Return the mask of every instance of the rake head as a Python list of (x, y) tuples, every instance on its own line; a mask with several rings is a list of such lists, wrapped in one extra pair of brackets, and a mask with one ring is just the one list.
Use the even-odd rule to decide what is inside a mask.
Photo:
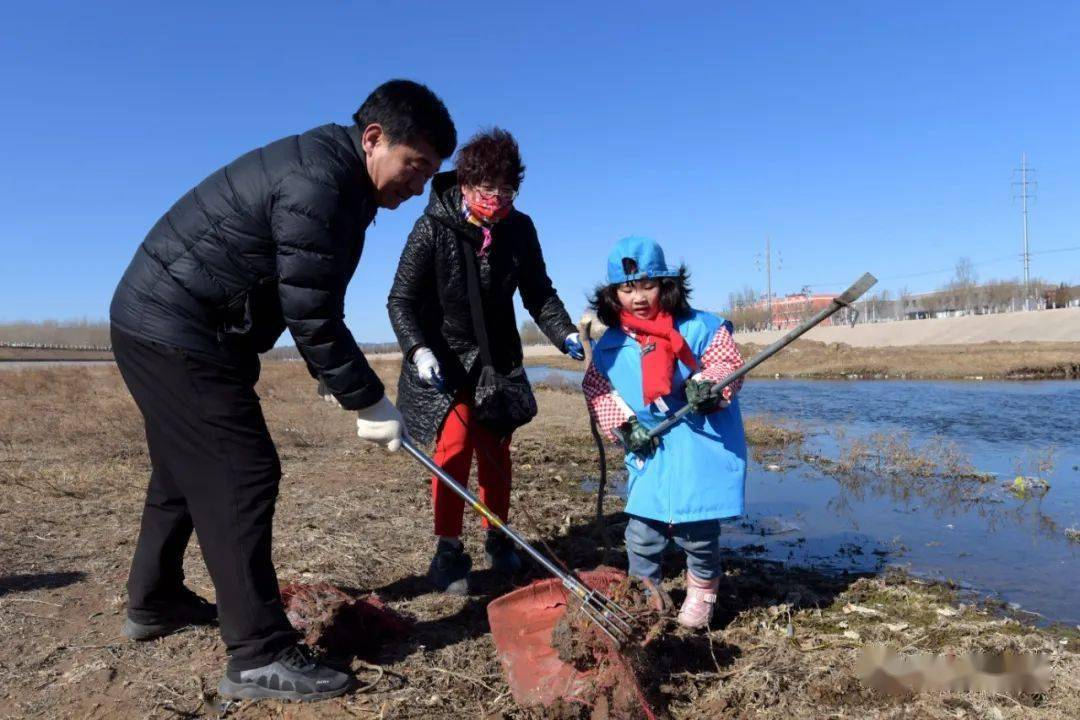
[(632, 616), (606, 595), (583, 585), (568, 588), (579, 598), (581, 605), (580, 609), (589, 620), (598, 627), (615, 643), (616, 647), (620, 647), (629, 640), (633, 634)]

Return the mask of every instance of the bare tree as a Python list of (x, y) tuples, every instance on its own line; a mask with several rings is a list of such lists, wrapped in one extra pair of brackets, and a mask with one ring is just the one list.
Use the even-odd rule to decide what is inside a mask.
[(906, 318), (909, 306), (911, 303), (912, 296), (908, 288), (905, 286), (899, 290), (899, 299), (897, 305), (897, 310), (896, 319), (900, 320)]
[(521, 339), (523, 345), (535, 345), (544, 343), (546, 338), (533, 320), (526, 320), (521, 323), (519, 332)]
[(956, 263), (954, 278), (945, 288), (955, 293), (955, 304), (958, 310), (969, 312), (974, 311), (975, 301), (975, 295), (974, 290), (977, 285), (978, 277), (973, 263), (969, 257), (960, 257)]

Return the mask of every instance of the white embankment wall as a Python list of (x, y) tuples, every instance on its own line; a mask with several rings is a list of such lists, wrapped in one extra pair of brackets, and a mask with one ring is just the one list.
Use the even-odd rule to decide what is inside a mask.
[[(856, 347), (871, 347), (974, 344), (988, 342), (1080, 342), (1080, 307), (1049, 310), (931, 319), (859, 324), (855, 326), (828, 326), (815, 328), (802, 337), (807, 339), (829, 343), (844, 343)], [(769, 344), (783, 335), (783, 331), (737, 332), (736, 339), (741, 343)]]

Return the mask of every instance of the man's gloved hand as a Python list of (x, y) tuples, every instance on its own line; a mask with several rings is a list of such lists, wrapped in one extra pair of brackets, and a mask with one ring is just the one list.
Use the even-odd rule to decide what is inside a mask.
[(579, 333), (576, 332), (568, 335), (564, 342), (564, 347), (569, 356), (574, 359), (579, 361), (584, 360), (585, 356), (584, 349)]
[(659, 439), (649, 437), (649, 432), (638, 420), (636, 416), (618, 427), (613, 431), (627, 452), (631, 452), (643, 457), (651, 457), (659, 443)]
[(400, 449), (403, 432), (403, 419), (399, 411), (384, 395), (379, 401), (372, 405), (357, 411), (357, 436), (364, 440), (385, 445), (388, 450), (395, 452)]
[(433, 352), (428, 348), (423, 346), (414, 351), (412, 361), (418, 372), (421, 381), (427, 385), (440, 391), (444, 390), (444, 380), (442, 376), (440, 366)]
[(696, 374), (687, 380), (685, 387), (688, 403), (694, 413), (705, 415), (727, 407), (731, 404), (729, 400), (725, 399), (719, 389), (714, 392), (715, 384), (702, 378), (701, 374)]
[(318, 383), (317, 391), (320, 397), (329, 404), (340, 407), (340, 403), (334, 395), (329, 390), (324, 381), (321, 378)]

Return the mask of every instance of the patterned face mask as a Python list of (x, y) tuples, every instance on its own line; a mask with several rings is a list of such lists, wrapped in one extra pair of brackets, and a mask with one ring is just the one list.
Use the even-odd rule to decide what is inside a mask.
[(463, 194), (468, 211), (483, 224), (492, 225), (507, 217), (513, 208), (513, 196), (493, 195), (487, 195), (474, 189), (467, 191), (463, 190)]

